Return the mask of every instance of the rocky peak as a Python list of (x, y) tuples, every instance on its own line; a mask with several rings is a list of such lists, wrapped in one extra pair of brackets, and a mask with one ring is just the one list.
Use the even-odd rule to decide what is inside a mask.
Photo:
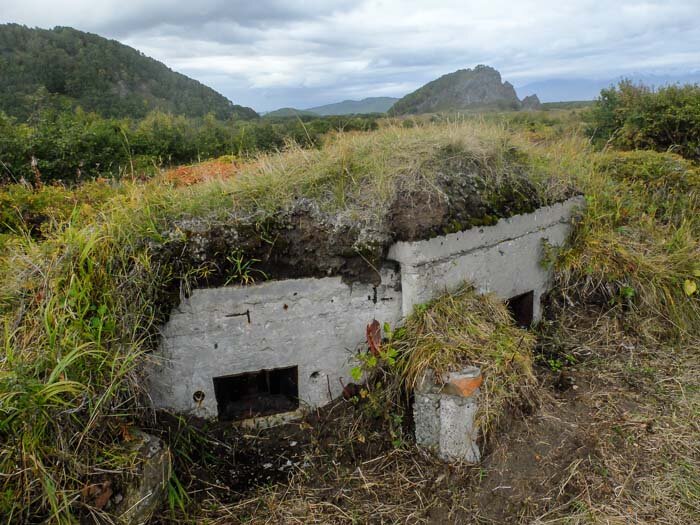
[(476, 108), (507, 109), (521, 109), (521, 103), (512, 84), (502, 81), (501, 74), (494, 68), (484, 65), (479, 65), (472, 69), (461, 69), (430, 82), (399, 100), (390, 110), (390, 114), (397, 115), (413, 114)]
[(521, 109), (526, 110), (537, 110), (541, 109), (541, 103), (537, 95), (533, 94), (526, 97), (522, 99), (521, 104)]

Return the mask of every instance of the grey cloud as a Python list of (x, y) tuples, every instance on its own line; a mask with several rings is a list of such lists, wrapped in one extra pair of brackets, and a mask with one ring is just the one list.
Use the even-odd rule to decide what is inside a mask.
[(492, 64), (517, 86), (554, 77), (610, 78), (642, 70), (652, 73), (673, 69), (691, 71), (700, 65), (700, 31), (696, 30), (700, 4), (683, 0), (618, 0), (615, 4), (601, 0), (521, 0), (515, 10), (509, 0), (470, 1), (452, 0), (382, 0), (289, 2), (280, 0), (239, 1), (209, 0), (188, 4), (171, 0), (155, 0), (145, 3), (126, 3), (121, 0), (104, 0), (96, 11), (91, 0), (0, 0), (0, 19), (41, 26), (70, 25), (118, 39), (211, 86), (235, 101), (263, 110), (281, 106), (307, 107), (348, 98), (381, 95), (399, 96), (440, 75), (480, 63)]
[(139, 3), (121, 12), (114, 17), (101, 22), (97, 27), (109, 31), (115, 31), (118, 35), (126, 37), (132, 34), (157, 29), (163, 25), (176, 30), (184, 30), (187, 36), (204, 36), (208, 38), (215, 36), (205, 31), (208, 25), (213, 22), (220, 26), (228, 24), (241, 28), (258, 28), (281, 27), (297, 21), (312, 20), (325, 15), (330, 15), (348, 8), (354, 4), (350, 1), (336, 2), (311, 1), (303, 2), (290, 2), (282, 0), (265, 0), (261, 1), (239, 0), (202, 0), (195, 2), (180, 2), (170, 1), (152, 2), (143, 6)]

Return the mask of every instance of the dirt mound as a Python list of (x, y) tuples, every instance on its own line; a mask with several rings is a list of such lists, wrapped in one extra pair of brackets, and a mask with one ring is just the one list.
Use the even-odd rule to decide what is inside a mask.
[(413, 241), (465, 230), (472, 227), (496, 224), (500, 218), (531, 212), (548, 203), (524, 173), (520, 171), (501, 176), (497, 181), (485, 176), (477, 162), (461, 155), (452, 148), (444, 148), (441, 155), (436, 157), (429, 162), (430, 169), (437, 173), (435, 184), (427, 184), (407, 190), (400, 188), (389, 208), (389, 225), (393, 240), (404, 241)]

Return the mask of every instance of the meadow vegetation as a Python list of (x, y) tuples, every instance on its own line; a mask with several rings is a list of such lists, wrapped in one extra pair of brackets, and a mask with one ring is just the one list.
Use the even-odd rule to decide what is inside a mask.
[[(15, 522), (71, 522), (100, 514), (81, 494), (85, 486), (110, 477), (123, 484), (137, 468), (124, 440), (125, 428), (153, 425), (153, 417), (140, 389), (140, 369), (157, 342), (157, 327), (165, 320), (173, 298), (207, 276), (210, 266), (183, 266), (153, 254), (180, 240), (174, 227), (181, 220), (253, 216), (258, 225), (309, 198), (326, 214), (381, 224), (396, 196), (412, 188), (435, 188), (446, 152), (476, 170), (491, 186), (509, 182), (512, 176), (527, 173), (543, 202), (561, 199), (575, 187), (585, 195), (588, 207), (577, 226), (570, 246), (550, 256), (559, 284), (552, 300), (552, 317), (535, 332), (521, 331), (509, 320), (504, 306), (490, 297), (478, 298), (466, 289), (419, 308), (390, 342), (392, 361), (373, 366), (394, 383), (393, 405), (401, 405), (401, 389), (427, 366), (449, 367), (452, 361), (480, 364), (485, 370), (488, 421), (519, 417), (549, 403), (548, 377), (574, 365), (622, 381), (646, 376), (618, 367), (615, 342), (635, 341), (628, 362), (642, 368), (675, 359), (696, 367), (700, 328), (700, 178), (689, 135), (679, 157), (661, 143), (620, 142), (625, 149), (648, 145), (647, 151), (600, 150), (589, 138), (576, 111), (486, 117), (422, 118), (384, 123), (379, 130), (332, 133), (319, 149), (287, 145), (281, 153), (261, 153), (230, 176), (182, 186), (159, 174), (146, 181), (93, 182), (75, 187), (10, 185), (0, 189), (0, 202), (12, 203), (13, 212), (3, 205), (0, 253), (0, 316), (3, 333), (0, 375), (0, 514)], [(387, 495), (385, 518), (428, 516), (423, 490), (409, 443), (402, 439), (381, 456), (382, 471), (367, 467), (369, 482), (340, 460), (340, 444), (320, 462), (328, 486), (358, 486), (357, 506), (318, 503), (321, 494), (303, 474), (288, 484), (264, 488), (243, 502), (186, 499), (196, 483), (176, 469), (176, 504), (163, 511), (164, 518), (226, 522), (245, 515), (251, 522), (330, 519), (366, 521), (375, 507), (367, 499), (379, 482), (403, 484), (411, 508)], [(551, 503), (508, 519), (567, 520), (572, 523), (636, 520), (653, 522), (652, 512), (640, 496), (653, 494), (658, 507), (675, 509), (668, 523), (690, 523), (699, 520), (700, 454), (691, 441), (669, 445), (672, 434), (692, 441), (699, 385), (692, 375), (673, 370), (683, 395), (669, 385), (655, 393), (654, 402), (674, 408), (653, 445), (669, 454), (619, 500), (602, 491), (563, 500), (567, 483), (578, 475), (575, 468)], [(616, 461), (581, 459), (576, 467), (591, 464), (589, 476), (601, 476), (610, 484), (627, 465), (608, 444), (595, 449)], [(111, 150), (126, 166), (135, 155), (124, 153), (125, 135), (130, 148), (137, 148), (140, 124), (126, 134), (112, 130)], [(76, 112), (64, 125), (79, 135), (107, 122)], [(0, 137), (20, 144), (39, 129), (5, 119), (0, 124), (13, 132)], [(342, 446), (359, 447), (366, 437), (351, 417)], [(631, 439), (627, 426), (617, 432), (601, 426), (601, 439)], [(154, 114), (152, 124), (165, 119), (164, 129), (178, 129), (177, 119)], [(449, 490), (461, 483), (480, 484), (479, 475), (466, 475)], [(592, 113), (607, 111), (605, 94)], [(625, 134), (610, 129), (610, 145)], [(499, 451), (493, 431), (487, 445)], [(195, 146), (183, 160), (188, 163), (199, 150)], [(221, 255), (247, 256), (241, 250)]]
[(628, 150), (641, 149), (675, 152), (687, 158), (698, 160), (700, 156), (700, 85), (671, 85), (654, 90), (643, 85), (637, 85), (629, 81), (623, 81), (618, 86), (602, 90), (598, 103), (591, 110), (588, 116), (589, 124), (588, 132), (597, 143), (609, 143), (619, 148)]
[[(22, 522), (49, 516), (66, 521), (84, 506), (79, 494), (85, 483), (106, 471), (129, 473), (129, 463), (119, 436), (123, 426), (135, 424), (145, 416), (140, 396), (138, 370), (146, 352), (155, 346), (157, 325), (164, 320), (169, 304), (163, 295), (180, 289), (209, 270), (209, 266), (184, 268), (176, 261), (156, 260), (151, 256), (159, 247), (178, 240), (171, 237), (173, 221), (190, 217), (224, 217), (235, 212), (258, 213), (259, 220), (293, 204), (300, 195), (314, 199), (328, 212), (372, 215), (388, 208), (391, 190), (401, 181), (428, 181), (437, 174), (420, 171), (421, 163), (446, 146), (460, 145), (461, 154), (484, 165), (486, 177), (499, 178), (509, 166), (508, 133), (501, 127), (457, 124), (430, 129), (388, 128), (374, 134), (339, 134), (323, 150), (294, 148), (283, 154), (264, 155), (232, 179), (178, 187), (157, 178), (145, 183), (124, 182), (115, 196), (102, 203), (98, 212), (84, 206), (62, 219), (58, 213), (39, 239), (19, 230), (2, 255), (0, 305), (4, 323), (4, 358), (2, 362), (2, 415), (3, 451), (0, 461), (3, 471), (12, 473), (3, 480), (6, 495), (3, 512)], [(219, 254), (222, 262), (231, 254)]]
[(148, 178), (163, 168), (196, 162), (225, 155), (247, 158), (257, 153), (280, 150), (289, 142), (305, 147), (320, 147), (323, 134), (336, 130), (354, 131), (377, 129), (376, 117), (320, 117), (309, 119), (221, 120), (210, 114), (200, 117), (187, 117), (155, 110), (140, 119), (102, 117), (96, 113), (41, 105), (25, 122), (0, 113), (0, 182), (17, 183), (23, 180), (33, 185), (57, 182), (75, 184), (98, 178)]

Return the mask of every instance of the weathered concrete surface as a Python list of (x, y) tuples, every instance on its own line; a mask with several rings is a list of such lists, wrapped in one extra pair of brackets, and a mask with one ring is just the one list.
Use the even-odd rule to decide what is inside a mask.
[(440, 395), (437, 388), (432, 384), (432, 375), (429, 384), (420, 385), (415, 389), (413, 406), (415, 433), (416, 443), (420, 446), (436, 451), (438, 447), (440, 438)]
[(505, 300), (532, 290), (534, 294), (534, 306), (533, 317), (536, 322), (541, 317), (540, 298), (547, 290), (552, 273), (541, 265), (544, 241), (553, 246), (561, 246), (566, 240), (571, 230), (571, 217), (584, 202), (582, 197), (575, 197), (566, 201), (539, 209), (533, 213), (502, 219), (494, 226), (476, 228), (423, 241), (397, 243), (390, 248), (388, 258), (401, 264), (402, 314), (408, 316), (415, 305), (426, 302), (442, 293), (456, 289), (466, 281), (473, 283), (480, 293), (492, 292)]
[(418, 445), (433, 451), (442, 459), (448, 461), (463, 461), (474, 463), (480, 461), (480, 453), (477, 442), (479, 429), (476, 424), (479, 389), (470, 389), (468, 395), (453, 395), (451, 390), (445, 387), (456, 381), (481, 379), (481, 371), (475, 367), (470, 367), (457, 373), (450, 374), (445, 385), (436, 384), (432, 371), (428, 371), (416, 389), (413, 405), (416, 441)]
[(469, 397), (454, 396), (441, 393), (439, 412), (440, 426), (438, 456), (445, 461), (462, 461), (473, 463), (480, 461), (480, 452), (477, 444), (478, 432), (475, 422), (478, 406), (477, 402), (478, 390)]
[[(267, 369), (298, 366), (300, 404), (312, 407), (320, 406), (339, 396), (342, 390), (341, 380), (349, 383), (354, 353), (365, 341), (366, 325), (374, 320), (395, 324), (401, 318), (401, 294), (398, 290), (398, 276), (390, 267), (381, 270), (382, 284), (375, 288), (369, 284), (344, 284), (339, 277), (298, 279), (266, 282), (252, 286), (234, 286), (210, 289), (198, 289), (175, 310), (164, 328), (161, 349), (151, 372), (149, 390), (156, 407), (208, 417), (217, 416), (217, 405), (212, 378)], [(204, 397), (199, 403), (192, 398), (196, 391), (203, 393)]]

